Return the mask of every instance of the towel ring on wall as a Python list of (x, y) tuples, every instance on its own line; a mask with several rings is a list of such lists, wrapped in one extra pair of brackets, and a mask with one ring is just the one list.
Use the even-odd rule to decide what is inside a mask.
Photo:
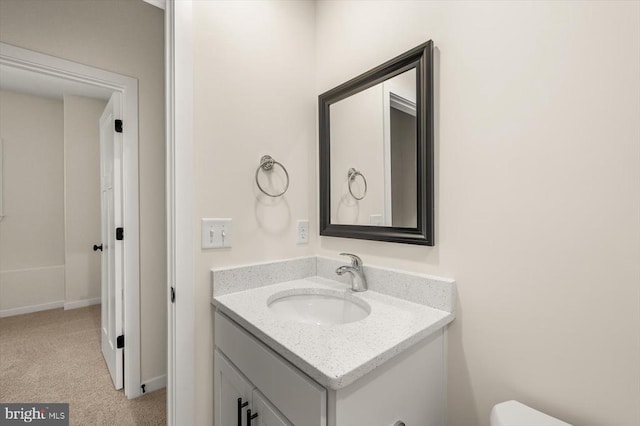
[[(362, 173), (354, 168), (350, 168), (348, 172), (348, 188), (350, 193), (356, 200), (360, 200), (364, 199), (367, 193), (367, 183), (366, 179)], [(357, 176), (361, 177), (364, 183), (364, 191), (361, 197), (357, 197), (353, 192), (351, 187), (352, 183), (356, 178)]]
[[(287, 171), (285, 167), (280, 163), (276, 161), (269, 155), (265, 155), (261, 157), (259, 167), (256, 169), (255, 178), (256, 183), (261, 192), (270, 197), (277, 197), (281, 196), (287, 192), (289, 185), (289, 176)], [(258, 177), (260, 170), (267, 171), (273, 170), (273, 165), (278, 165), (284, 171), (286, 178), (286, 183), (284, 188), (281, 193), (276, 194), (272, 194), (268, 192), (260, 185)]]

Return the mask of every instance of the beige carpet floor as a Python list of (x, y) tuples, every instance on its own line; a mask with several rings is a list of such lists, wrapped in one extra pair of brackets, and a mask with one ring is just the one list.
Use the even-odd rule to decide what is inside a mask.
[(53, 403), (70, 403), (70, 425), (166, 425), (166, 390), (157, 391), (129, 401), (122, 391), (115, 390), (101, 352), (100, 339), (100, 305), (70, 310), (58, 309), (0, 319), (0, 402)]

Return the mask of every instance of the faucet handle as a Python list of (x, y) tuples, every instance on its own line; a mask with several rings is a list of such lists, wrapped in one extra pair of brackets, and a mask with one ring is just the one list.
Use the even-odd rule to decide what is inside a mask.
[(360, 269), (363, 265), (362, 259), (358, 256), (353, 254), (347, 253), (340, 253), (340, 255), (347, 256), (351, 257), (351, 265), (356, 268)]

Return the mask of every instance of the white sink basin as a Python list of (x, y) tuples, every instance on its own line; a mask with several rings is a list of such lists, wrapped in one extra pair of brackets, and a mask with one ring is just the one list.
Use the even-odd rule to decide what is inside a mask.
[(372, 311), (368, 304), (349, 293), (315, 288), (282, 291), (273, 295), (267, 300), (267, 305), (274, 314), (284, 319), (305, 323), (319, 325), (336, 325), (349, 323), (365, 319)]

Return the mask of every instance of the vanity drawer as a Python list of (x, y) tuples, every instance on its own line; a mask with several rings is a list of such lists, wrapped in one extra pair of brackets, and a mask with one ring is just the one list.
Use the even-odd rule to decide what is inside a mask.
[(297, 426), (326, 426), (326, 401), (327, 397), (326, 390), (280, 357), (270, 349), (223, 314), (215, 312), (215, 344), (231, 361), (259, 390), (272, 403), (293, 423)]

